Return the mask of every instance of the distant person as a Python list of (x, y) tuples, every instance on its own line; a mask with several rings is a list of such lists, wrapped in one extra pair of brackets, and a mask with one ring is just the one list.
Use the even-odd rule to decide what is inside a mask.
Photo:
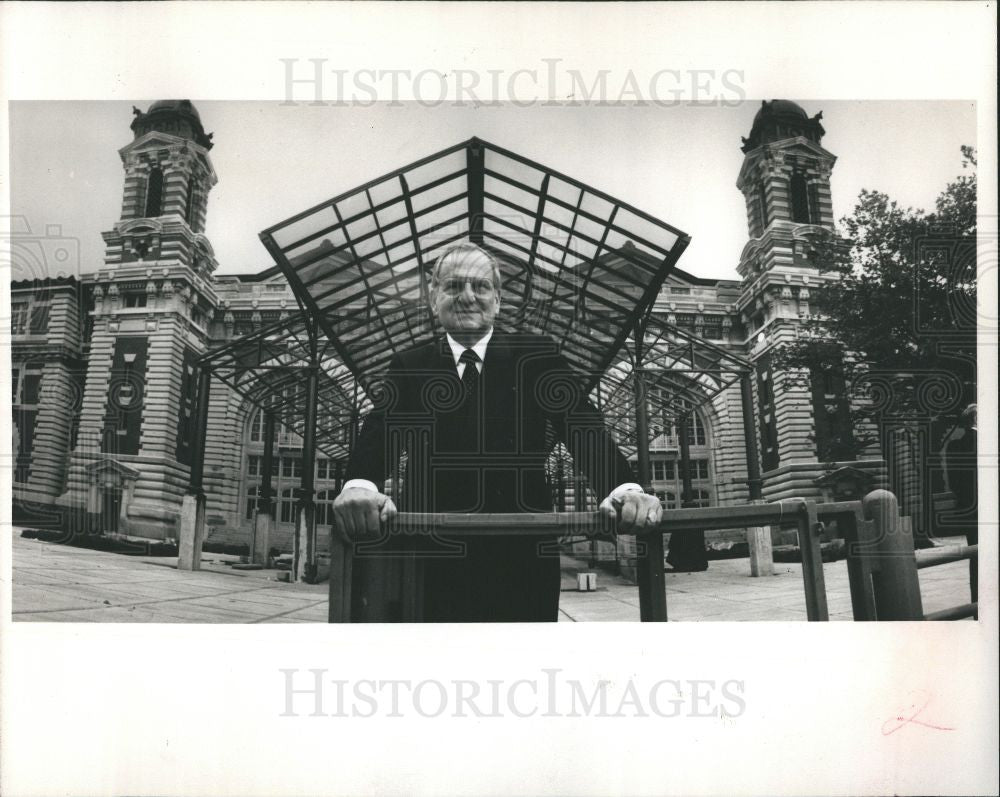
[[(598, 510), (620, 521), (619, 530), (628, 532), (659, 524), (662, 510), (659, 501), (635, 484), (631, 467), (605, 428), (602, 416), (588, 401), (579, 379), (550, 339), (535, 335), (505, 333), (493, 327), (502, 300), (499, 262), (488, 250), (467, 242), (448, 248), (434, 264), (430, 296), (433, 312), (445, 333), (439, 340), (395, 355), (388, 368), (383, 403), (369, 414), (350, 456), (344, 488), (333, 504), (337, 527), (353, 540), (380, 538), (383, 524), (396, 514), (395, 503), (380, 490), (406, 452), (406, 470), (402, 480), (400, 505), (403, 511), (469, 513), (535, 513), (552, 511), (552, 493), (545, 474), (545, 462), (556, 440), (564, 443), (598, 495), (606, 495)], [(557, 621), (560, 585), (560, 562), (553, 540), (504, 536), (466, 540), (462, 556), (431, 555), (423, 556), (424, 621)], [(414, 540), (389, 539), (386, 546), (418, 545)]]

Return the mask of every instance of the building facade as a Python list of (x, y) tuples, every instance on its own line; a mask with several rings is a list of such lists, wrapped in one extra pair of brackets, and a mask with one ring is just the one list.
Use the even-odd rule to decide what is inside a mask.
[[(40, 524), (57, 509), (98, 517), (103, 530), (143, 538), (177, 539), (181, 500), (189, 480), (197, 394), (196, 361), (202, 353), (298, 311), (290, 289), (278, 269), (243, 275), (219, 275), (212, 247), (204, 232), (210, 192), (218, 180), (209, 154), (214, 144), (192, 103), (186, 100), (154, 102), (145, 113), (135, 108), (131, 141), (119, 151), (124, 177), (120, 218), (103, 236), (106, 246), (103, 266), (79, 278), (28, 280), (12, 284), (12, 324), (15, 521)], [(825, 278), (813, 264), (810, 238), (817, 228), (833, 229), (830, 177), (836, 158), (822, 147), (821, 113), (813, 118), (791, 101), (764, 102), (742, 147), (745, 157), (736, 184), (745, 197), (749, 239), (738, 261), (739, 280), (703, 279), (679, 269), (669, 275), (656, 301), (655, 313), (671, 324), (755, 363), (754, 392), (766, 499), (825, 496), (822, 477), (832, 469), (816, 455), (831, 425), (845, 422), (843, 385), (814, 384), (812, 390), (785, 388), (769, 362), (773, 347), (797, 335)], [(204, 472), (209, 540), (246, 544), (254, 525), (263, 466), (263, 413), (220, 382), (211, 391)], [(742, 408), (738, 383), (699, 405), (688, 428), (694, 505), (732, 504), (748, 500)], [(280, 425), (271, 469), (276, 498), (274, 547), (290, 551), (296, 488), (302, 475), (302, 439)], [(651, 486), (668, 508), (681, 505), (680, 433), (672, 418), (651, 412)], [(342, 463), (319, 456), (315, 465), (317, 522), (328, 531), (330, 505), (342, 482)], [(560, 477), (553, 507), (574, 509), (581, 493)], [(880, 480), (881, 461), (843, 462)]]

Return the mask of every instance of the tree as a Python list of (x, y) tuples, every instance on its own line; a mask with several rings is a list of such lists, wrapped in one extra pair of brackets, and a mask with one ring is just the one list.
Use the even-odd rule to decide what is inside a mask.
[(824, 437), (819, 454), (823, 460), (852, 459), (877, 439), (880, 424), (887, 419), (929, 418), (938, 437), (954, 424), (965, 405), (975, 401), (976, 285), (976, 154), (974, 148), (962, 146), (964, 174), (948, 185), (937, 200), (934, 213), (901, 207), (882, 192), (863, 190), (852, 213), (841, 220), (841, 230), (817, 232), (813, 240), (812, 262), (822, 271), (837, 276), (814, 293), (814, 315), (805, 323), (803, 336), (775, 351), (774, 363), (791, 383), (812, 387), (820, 380), (841, 384), (848, 400), (844, 407), (850, 421)]

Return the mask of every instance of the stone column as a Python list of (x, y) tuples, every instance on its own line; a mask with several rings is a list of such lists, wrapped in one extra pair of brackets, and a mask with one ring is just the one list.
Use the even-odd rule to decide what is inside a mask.
[[(740, 381), (747, 465), (747, 479), (751, 503), (763, 503), (762, 494), (762, 482), (760, 471), (751, 378), (751, 374), (742, 374)], [(747, 527), (747, 539), (750, 556), (751, 577), (774, 575), (773, 549), (769, 527)]]

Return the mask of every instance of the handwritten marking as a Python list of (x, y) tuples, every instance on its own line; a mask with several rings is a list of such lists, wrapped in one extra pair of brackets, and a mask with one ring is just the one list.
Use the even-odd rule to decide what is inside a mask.
[[(929, 704), (933, 696), (923, 690), (914, 693), (917, 697), (910, 706), (895, 717), (885, 721), (882, 726), (882, 734), (886, 736), (891, 735), (906, 725), (918, 725), (936, 730), (949, 731), (954, 730), (954, 728), (917, 719)], [(919, 700), (924, 697), (923, 702)]]

